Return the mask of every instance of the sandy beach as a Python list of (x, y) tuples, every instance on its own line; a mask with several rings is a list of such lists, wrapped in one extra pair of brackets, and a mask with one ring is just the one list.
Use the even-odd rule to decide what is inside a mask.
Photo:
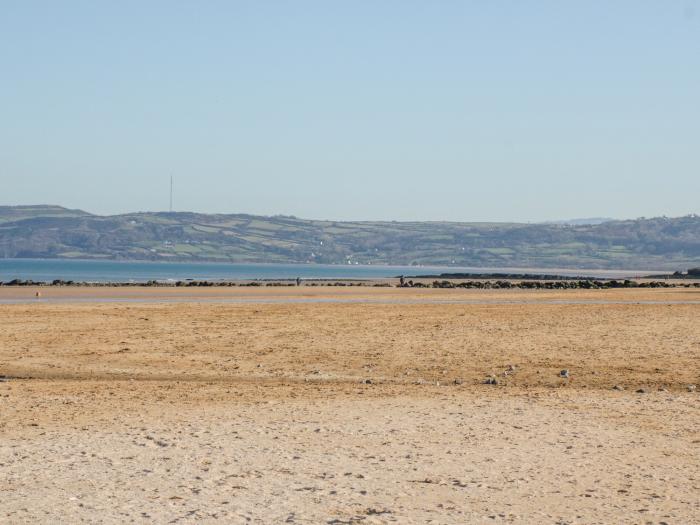
[(693, 385), (700, 385), (700, 289), (555, 291), (406, 290), (393, 288), (175, 289), (42, 288), (39, 300), (33, 288), (0, 288), (0, 446), (0, 521), (12, 523), (100, 522), (177, 523), (622, 523), (700, 523), (700, 395)]

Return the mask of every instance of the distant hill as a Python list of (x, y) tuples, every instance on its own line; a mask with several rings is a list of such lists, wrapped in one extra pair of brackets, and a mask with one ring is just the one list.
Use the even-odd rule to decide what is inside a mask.
[(139, 213), (111, 216), (101, 216), (55, 206), (0, 207), (0, 258), (95, 258), (104, 259), (257, 262), (290, 262), (452, 265), (481, 267), (679, 269), (700, 266), (700, 216), (605, 221), (599, 224), (538, 224), (426, 222), (352, 222), (309, 220), (286, 216), (214, 215), (183, 212), (171, 213)]
[(609, 222), (615, 220), (611, 218), (592, 217), (594, 218), (583, 218), (563, 220), (551, 221), (547, 221), (542, 224), (550, 224), (573, 225), (596, 225), (601, 224), (605, 222)]
[(25, 219), (29, 219), (39, 217), (55, 217), (59, 218), (74, 217), (84, 217), (92, 215), (81, 210), (75, 210), (64, 208), (60, 206), (44, 205), (28, 205), (26, 206), (0, 206), (0, 224), (7, 222), (11, 222)]

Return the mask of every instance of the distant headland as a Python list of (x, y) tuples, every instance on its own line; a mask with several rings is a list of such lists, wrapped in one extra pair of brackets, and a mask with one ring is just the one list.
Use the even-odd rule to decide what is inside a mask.
[(700, 266), (700, 216), (665, 217), (566, 223), (409, 222), (308, 220), (290, 216), (259, 216), (243, 214), (206, 214), (187, 212), (143, 212), (106, 216), (56, 206), (34, 205), (30, 206), (0, 206), (0, 258), (41, 258), (208, 262), (363, 264), (457, 266), (463, 267), (514, 268), (647, 269), (681, 271)]

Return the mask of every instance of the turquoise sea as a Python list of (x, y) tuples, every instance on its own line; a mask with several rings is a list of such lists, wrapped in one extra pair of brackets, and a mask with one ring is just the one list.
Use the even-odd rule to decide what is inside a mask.
[(297, 264), (249, 264), (150, 262), (86, 260), (36, 259), (0, 259), (0, 280), (5, 282), (15, 279), (39, 281), (50, 281), (57, 279), (90, 282), (144, 282), (150, 280), (166, 281), (171, 280), (239, 280), (262, 279), (293, 279), (297, 277), (304, 279), (365, 279), (395, 277), (401, 275), (433, 274), (463, 272), (499, 272), (542, 273), (577, 276), (582, 275), (604, 278), (643, 275), (643, 271), (603, 270), (581, 270), (489, 268), (422, 266), (341, 265)]

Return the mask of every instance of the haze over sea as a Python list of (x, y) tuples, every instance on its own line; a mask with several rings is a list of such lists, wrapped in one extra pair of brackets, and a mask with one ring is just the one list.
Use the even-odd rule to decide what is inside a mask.
[(15, 279), (39, 281), (68, 280), (83, 282), (135, 282), (179, 280), (242, 280), (265, 279), (294, 279), (298, 277), (305, 279), (377, 279), (390, 277), (447, 273), (532, 273), (568, 276), (586, 276), (602, 278), (620, 278), (659, 273), (655, 271), (623, 270), (561, 269), (450, 267), (430, 266), (345, 265), (297, 264), (249, 264), (161, 262), (46, 259), (0, 259), (0, 280), (5, 282)]

